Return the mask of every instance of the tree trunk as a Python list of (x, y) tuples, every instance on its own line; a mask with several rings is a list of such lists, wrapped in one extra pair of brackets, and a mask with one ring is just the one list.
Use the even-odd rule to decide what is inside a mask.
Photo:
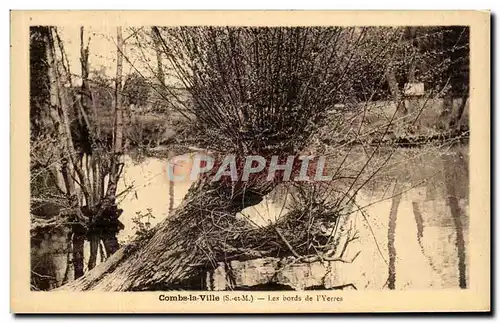
[(396, 76), (395, 69), (394, 67), (390, 67), (389, 71), (387, 72), (387, 76), (386, 76), (389, 87), (391, 94), (392, 97), (396, 105), (397, 110), (398, 109), (402, 108), (402, 113), (405, 115), (407, 112), (406, 107), (404, 101), (401, 100), (402, 98), (399, 88), (398, 82)]
[(91, 270), (96, 266), (98, 249), (100, 241), (100, 237), (96, 235), (94, 235), (89, 238), (90, 246), (90, 255), (88, 263), (88, 270)]
[[(161, 85), (161, 91), (165, 91), (165, 85), (166, 87), (165, 79), (165, 75), (163, 66), (162, 61), (162, 55), (160, 42), (161, 42), (157, 35), (154, 31), (154, 28), (152, 28), (152, 37), (154, 44), (157, 62), (157, 78)], [(173, 214), (174, 198), (174, 181), (169, 180), (169, 215)]]
[(466, 91), (462, 96), (461, 101), (456, 114), (453, 117), (453, 114), (450, 120), (449, 125), (450, 130), (454, 130), (456, 128), (460, 129), (461, 124), (461, 120), (464, 113), (466, 104), (469, 96), (468, 91)]
[(84, 249), (85, 235), (77, 233), (75, 233), (74, 232), (72, 241), (73, 245), (73, 259), (74, 273), (75, 279), (77, 279), (82, 276), (83, 276), (84, 272)]
[[(162, 54), (161, 50), (160, 41), (158, 38), (152, 27), (152, 39), (153, 39), (156, 56), (157, 62), (157, 78), (160, 83), (163, 86), (161, 87), (165, 86), (165, 75), (162, 62)], [(162, 91), (164, 90), (162, 87)]]
[[(417, 82), (416, 76), (417, 62), (418, 44), (417, 31), (417, 27), (406, 27), (407, 41), (411, 41), (413, 54), (412, 55), (410, 65), (408, 68), (407, 79), (407, 84), (413, 84)], [(408, 103), (406, 106), (406, 101), (404, 102), (405, 106), (405, 114), (413, 114), (418, 113), (419, 107), (419, 101), (418, 96), (413, 95), (408, 99)], [(411, 126), (409, 130), (411, 131)]]
[(119, 176), (120, 158), (122, 153), (123, 143), (123, 112), (121, 92), (122, 86), (122, 77), (123, 55), (123, 47), (122, 28), (117, 26), (117, 66), (115, 86), (115, 108), (114, 115), (115, 119), (114, 126), (114, 136), (113, 153), (111, 165), (111, 170), (109, 176), (109, 180), (106, 195), (107, 199), (114, 201), (116, 193)]
[(119, 249), (119, 245), (118, 241), (116, 237), (116, 233), (111, 233), (102, 237), (103, 245), (104, 243), (104, 248), (106, 252), (106, 256), (109, 257), (113, 254)]

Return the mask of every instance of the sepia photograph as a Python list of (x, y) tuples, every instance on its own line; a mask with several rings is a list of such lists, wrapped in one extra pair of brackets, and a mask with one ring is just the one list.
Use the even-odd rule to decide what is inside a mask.
[[(472, 40), (471, 22), (441, 24), (379, 23), (326, 25), (206, 24), (193, 20), (187, 24), (125, 24), (117, 25), (83, 19), (75, 22), (29, 23), (23, 51), (11, 54), (29, 56), (26, 121), (29, 173), (25, 175), (30, 214), (11, 214), (30, 222), (17, 239), (30, 246), (15, 253), (29, 264), (29, 292), (43, 297), (71, 292), (133, 292), (126, 295), (153, 292), (159, 310), (169, 310), (160, 303), (199, 301), (226, 302), (224, 312), (232, 312), (229, 301), (258, 302), (309, 302), (341, 303), (366, 292), (457, 292), (477, 289), (471, 267), (489, 263), (489, 249), (482, 255), (487, 261), (473, 262), (475, 239), (471, 239), (471, 216), (489, 222), (489, 210), (480, 214), (471, 207), (471, 138), (479, 126), (471, 126), (472, 111), (489, 111), (488, 106), (474, 106), (472, 99), (471, 66)], [(480, 156), (489, 168), (489, 147)], [(476, 81), (489, 82), (489, 75), (476, 76)]]

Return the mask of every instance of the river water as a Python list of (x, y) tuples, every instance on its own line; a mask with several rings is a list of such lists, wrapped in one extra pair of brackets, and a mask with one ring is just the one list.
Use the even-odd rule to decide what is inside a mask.
[[(394, 289), (398, 290), (411, 289), (423, 290), (434, 289), (467, 288), (468, 282), (469, 182), (467, 145), (455, 145), (451, 147), (399, 148), (392, 152), (387, 166), (360, 189), (355, 198), (357, 206), (349, 216), (350, 225), (357, 231), (359, 238), (350, 244), (344, 256), (348, 259), (359, 253), (352, 263), (335, 262), (328, 265), (317, 263), (298, 268), (294, 267), (281, 272), (282, 279), (295, 289), (305, 289), (318, 284), (318, 278), (329, 276), (325, 288), (350, 284), (359, 289)], [(149, 221), (151, 228), (168, 216), (172, 197), (174, 209), (181, 203), (191, 184), (190, 180), (170, 182), (167, 175), (168, 160), (150, 157), (138, 161), (126, 156), (122, 179), (119, 184), (119, 193), (133, 184), (133, 189), (119, 198), (119, 205), (124, 211), (120, 219), (126, 228), (119, 233), (119, 240), (124, 243), (133, 239), (137, 229), (137, 213), (145, 214), (149, 211), (155, 218), (144, 217), (141, 221)], [(248, 218), (257, 225), (265, 225), (286, 214), (290, 191), (281, 190), (268, 195), (260, 204), (243, 210), (239, 215)], [(254, 286), (274, 260), (262, 259), (233, 265), (245, 269), (239, 280), (241, 285)], [(345, 171), (360, 169), (370, 154), (360, 149), (350, 151)], [(66, 253), (51, 254), (56, 281), (61, 281), (66, 268)], [(61, 234), (58, 241), (46, 240), (47, 250), (52, 250), (55, 245), (65, 246), (65, 235)], [(389, 152), (381, 151), (378, 160), (383, 160)], [(181, 166), (179, 172), (189, 172), (189, 166)], [(87, 242), (85, 248), (86, 262), (89, 255), (89, 247)], [(223, 283), (211, 288), (220, 289), (226, 287)], [(338, 159), (344, 159), (340, 153)]]
[[(468, 145), (456, 145), (451, 147), (402, 148), (398, 148), (393, 154), (389, 162), (390, 166), (361, 189), (356, 196), (356, 204), (361, 208), (352, 214), (351, 218), (360, 238), (350, 245), (347, 254), (361, 253), (352, 264), (337, 263), (335, 271), (338, 283), (352, 283), (359, 289), (429, 289), (466, 288), (468, 279), (468, 224), (469, 214)], [(121, 220), (126, 227), (119, 235), (119, 239), (124, 242), (132, 238), (137, 228), (133, 221), (137, 212), (146, 213), (148, 207), (155, 218), (149, 218), (152, 227), (168, 216), (171, 190), (167, 172), (168, 163), (166, 159), (146, 158), (138, 162), (127, 156), (122, 180), (119, 185), (122, 190), (133, 183), (134, 189), (119, 202), (124, 211)], [(273, 194), (258, 205), (245, 209), (241, 213), (259, 225), (263, 225), (286, 213), (286, 198), (281, 194)], [(173, 197), (174, 208), (181, 203), (191, 184), (189, 180), (174, 182)], [(353, 161), (366, 159), (366, 155), (360, 152), (351, 152)]]

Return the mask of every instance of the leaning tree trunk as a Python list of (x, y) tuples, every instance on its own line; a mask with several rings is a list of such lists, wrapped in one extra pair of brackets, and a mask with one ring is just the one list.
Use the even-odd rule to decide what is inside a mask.
[[(304, 215), (310, 213), (310, 207), (294, 209), (278, 219), (275, 223), (260, 227), (252, 226), (244, 219), (237, 218), (235, 214), (245, 208), (259, 203), (276, 186), (276, 182), (263, 182), (244, 187), (240, 184), (230, 185), (218, 182), (214, 183), (207, 180), (202, 180), (191, 188), (184, 202), (175, 212), (173, 216), (160, 223), (150, 238), (140, 239), (134, 243), (123, 247), (104, 263), (98, 266), (81, 278), (59, 289), (73, 291), (91, 290), (114, 291), (172, 290), (185, 288), (190, 280), (212, 268), (216, 268), (220, 262), (268, 257), (292, 257), (297, 261), (308, 263), (316, 261), (347, 261), (336, 257), (339, 240), (321, 229), (325, 224), (336, 225), (342, 217), (337, 211), (317, 208), (314, 220), (304, 222)], [(322, 253), (311, 246), (312, 241), (326, 248)]]
[(179, 285), (185, 280), (196, 275), (199, 268), (218, 261), (220, 255), (224, 249), (224, 234), (228, 235), (224, 228), (233, 227), (235, 222), (235, 214), (245, 208), (259, 203), (276, 185), (271, 182), (267, 182), (244, 189), (237, 189), (220, 182), (213, 183), (208, 180), (199, 180), (189, 191), (182, 205), (177, 208), (172, 216), (160, 223), (152, 236), (123, 247), (105, 262), (86, 274), (80, 279), (63, 286), (62, 290), (97, 290), (116, 291), (172, 289)]

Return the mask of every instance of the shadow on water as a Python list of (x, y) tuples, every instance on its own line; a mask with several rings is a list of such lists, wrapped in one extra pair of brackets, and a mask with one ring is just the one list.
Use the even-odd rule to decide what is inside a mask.
[[(468, 184), (468, 166), (465, 162), (465, 156), (460, 152), (458, 152), (458, 156), (446, 155), (442, 156), (443, 162), (445, 183), (448, 203), (456, 232), (456, 244), (458, 261), (459, 281), (459, 286), (463, 289), (467, 287), (466, 266), (466, 243), (464, 235), (468, 230), (464, 227), (469, 225), (464, 211), (459, 204), (460, 199), (467, 198), (468, 190), (464, 190), (464, 182)], [(464, 170), (461, 172), (456, 169)]]

